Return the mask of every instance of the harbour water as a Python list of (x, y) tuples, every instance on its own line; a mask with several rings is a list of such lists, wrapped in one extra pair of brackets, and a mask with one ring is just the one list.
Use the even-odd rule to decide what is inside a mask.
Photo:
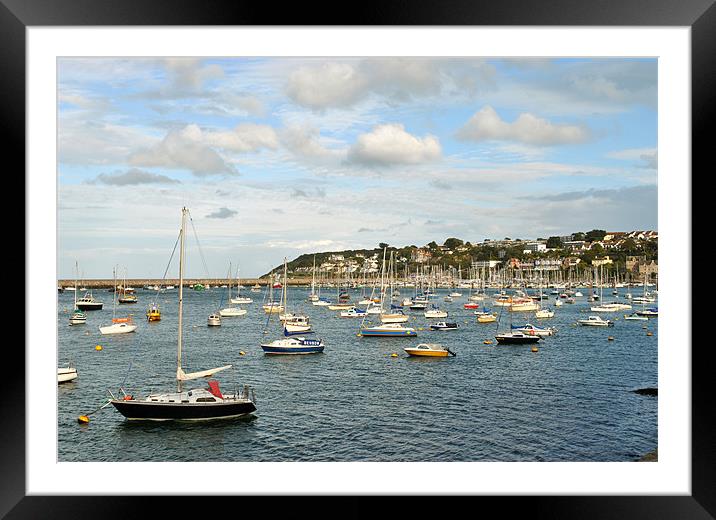
[[(460, 328), (455, 331), (431, 331), (422, 311), (405, 310), (418, 334), (415, 338), (358, 338), (359, 318), (339, 318), (339, 312), (307, 303), (308, 288), (290, 288), (288, 311), (309, 314), (316, 337), (325, 341), (325, 353), (300, 356), (265, 356), (259, 343), (280, 337), (281, 331), (276, 315), (269, 318), (267, 335), (262, 334), (269, 316), (261, 310), (263, 294), (241, 291), (254, 299), (244, 317), (223, 318), (221, 327), (207, 327), (207, 316), (226, 304), (228, 290), (184, 291), (184, 362), (187, 372), (230, 364), (234, 367), (215, 376), (224, 391), (246, 383), (255, 389), (257, 410), (252, 417), (199, 423), (141, 422), (126, 421), (111, 405), (91, 415), (90, 424), (78, 424), (77, 417), (96, 409), (121, 387), (138, 398), (152, 391), (172, 391), (176, 386), (177, 290), (163, 292), (157, 298), (162, 314), (161, 322), (147, 323), (145, 313), (156, 292), (138, 290), (139, 303), (117, 306), (117, 317), (131, 313), (139, 327), (135, 333), (106, 336), (98, 328), (112, 319), (112, 292), (94, 291), (95, 297), (105, 302), (103, 310), (89, 311), (86, 325), (68, 326), (68, 319), (73, 307), (73, 293), (58, 294), (58, 367), (72, 360), (78, 369), (79, 379), (58, 386), (58, 461), (632, 461), (657, 447), (657, 397), (634, 394), (633, 390), (657, 386), (658, 320), (624, 321), (625, 310), (601, 315), (616, 320), (614, 327), (582, 327), (575, 322), (592, 314), (586, 297), (576, 298), (576, 303), (554, 307), (555, 295), (541, 304), (555, 310), (555, 318), (537, 320), (531, 312), (502, 313), (499, 323), (478, 324), (473, 310), (463, 308), (468, 291), (450, 303), (442, 301), (449, 290), (437, 289), (435, 301)], [(527, 323), (558, 328), (558, 333), (539, 342), (535, 353), (530, 345), (497, 345), (494, 333), (509, 330), (511, 313), (514, 325)], [(411, 358), (402, 349), (423, 342), (441, 343), (457, 354), (446, 358)], [(353, 303), (361, 299), (360, 290), (350, 290)], [(499, 312), (490, 299), (478, 303)], [(334, 288), (321, 295), (336, 300)], [(404, 288), (401, 297), (412, 296), (414, 289)]]

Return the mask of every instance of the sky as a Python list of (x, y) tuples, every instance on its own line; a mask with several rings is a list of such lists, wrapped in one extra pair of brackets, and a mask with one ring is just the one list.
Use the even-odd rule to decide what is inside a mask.
[(115, 267), (120, 278), (157, 278), (178, 276), (177, 255), (172, 256), (180, 225), (182, 205), (189, 208), (191, 219), (187, 232), (187, 277), (259, 276), (288, 259), (307, 253), (376, 247), (382, 242), (401, 247), (456, 237), (473, 243), (508, 237), (526, 240), (595, 229), (622, 231), (657, 228), (657, 59), (436, 58), (362, 57), (208, 58), (58, 58), (58, 97), (58, 277), (64, 279), (112, 278)]

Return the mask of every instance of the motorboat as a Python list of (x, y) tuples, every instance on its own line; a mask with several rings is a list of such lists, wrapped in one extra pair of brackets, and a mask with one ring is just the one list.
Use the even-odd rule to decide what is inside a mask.
[(90, 292), (87, 292), (83, 297), (78, 299), (75, 305), (77, 309), (84, 310), (101, 310), (103, 306), (103, 302), (96, 300)]
[(540, 309), (542, 310), (538, 310), (535, 314), (535, 317), (539, 319), (544, 318), (550, 318), (554, 317), (555, 313), (553, 311), (546, 309)]
[(343, 318), (353, 318), (358, 317), (362, 318), (363, 317), (367, 314), (366, 311), (353, 307), (353, 308), (343, 311), (340, 312), (340, 317)]
[(532, 335), (546, 336), (550, 336), (555, 333), (555, 329), (551, 327), (543, 328), (537, 327), (532, 324), (528, 323), (524, 325), (520, 326), (511, 325), (511, 329), (514, 331), (521, 332)]
[(440, 309), (436, 305), (432, 305), (431, 309), (424, 311), (424, 318), (444, 318), (448, 317), (448, 312)]
[(136, 331), (137, 325), (133, 323), (131, 316), (126, 318), (112, 318), (112, 325), (103, 326), (99, 327), (100, 332), (105, 335), (112, 334), (130, 333)]
[(479, 304), (474, 302), (468, 302), (470, 303), (465, 303), (463, 306), (463, 308), (468, 309), (475, 309), (479, 308)]
[(69, 382), (75, 380), (78, 376), (77, 370), (71, 363), (64, 367), (58, 367), (57, 372), (58, 384)]
[(493, 314), (489, 313), (486, 314), (481, 314), (477, 316), (477, 322), (480, 323), (491, 323), (496, 321), (498, 317)]
[(146, 315), (148, 322), (160, 321), (161, 319), (161, 313), (157, 305), (158, 304), (152, 304), (148, 310), (147, 311)]
[(210, 314), (207, 320), (207, 325), (210, 326), (220, 326), (221, 324), (221, 318), (220, 314), (216, 313)]
[(613, 326), (614, 324), (612, 321), (603, 319), (602, 317), (596, 315), (592, 315), (585, 319), (581, 319), (576, 321), (581, 325), (588, 326)]
[(414, 347), (407, 347), (403, 349), (407, 354), (411, 356), (434, 357), (444, 357), (453, 356), (457, 355), (448, 348), (438, 344), (430, 343), (421, 343)]
[(508, 332), (495, 335), (495, 338), (499, 344), (525, 344), (536, 343), (543, 338), (539, 335), (535, 334), (530, 334), (522, 332), (516, 331), (518, 332)]
[(430, 325), (431, 330), (457, 330), (458, 328), (458, 324), (454, 322), (448, 323), (450, 322), (441, 321)]
[(635, 312), (629, 315), (624, 315), (624, 319), (630, 321), (648, 321), (648, 316), (642, 316)]

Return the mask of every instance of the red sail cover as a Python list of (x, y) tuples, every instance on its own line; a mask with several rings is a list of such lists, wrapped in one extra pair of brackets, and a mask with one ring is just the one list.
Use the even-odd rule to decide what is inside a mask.
[(219, 398), (223, 398), (223, 396), (220, 391), (218, 382), (215, 380), (212, 380), (208, 381), (209, 390), (211, 394)]

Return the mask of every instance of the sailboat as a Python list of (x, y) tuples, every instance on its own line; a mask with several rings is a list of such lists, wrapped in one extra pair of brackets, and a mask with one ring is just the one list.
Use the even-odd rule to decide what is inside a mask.
[(117, 298), (116, 291), (116, 269), (114, 270), (115, 288), (115, 294), (113, 300), (113, 316), (111, 325), (101, 326), (99, 328), (100, 332), (105, 335), (112, 334), (130, 333), (135, 331), (137, 329), (137, 325), (133, 323), (131, 315), (125, 318), (117, 318), (116, 315)]
[[(218, 311), (221, 317), (234, 317), (241, 316), (247, 314), (247, 310), (235, 306), (229, 305), (229, 306)], [(228, 290), (228, 301), (233, 302), (231, 298), (231, 280), (229, 277)], [(229, 275), (231, 272), (231, 263), (229, 269)]]
[(308, 296), (308, 301), (313, 302), (315, 302), (319, 300), (319, 295), (316, 293), (315, 288), (315, 270), (316, 266), (315, 263), (316, 259), (316, 255), (314, 253), (313, 264), (312, 280), (311, 287), (311, 292)]
[(177, 368), (176, 372), (177, 388), (176, 392), (151, 394), (142, 399), (138, 399), (126, 394), (120, 399), (114, 398), (109, 401), (126, 419), (139, 420), (189, 420), (193, 421), (229, 418), (244, 416), (256, 410), (255, 399), (249, 397), (250, 386), (245, 385), (240, 393), (237, 388), (232, 394), (222, 393), (216, 380), (209, 380), (207, 388), (194, 388), (185, 392), (183, 382), (205, 377), (209, 377), (232, 366), (228, 365), (203, 371), (185, 373), (182, 367), (182, 335), (185, 222), (188, 210), (185, 206), (182, 210), (180, 238), (180, 248), (178, 308)]
[[(365, 326), (366, 317), (371, 313), (367, 311), (361, 323), (358, 333), (359, 337), (367, 336), (386, 337), (405, 337), (418, 336), (414, 328), (405, 327), (400, 323), (385, 323), (375, 326)], [(383, 296), (385, 292), (383, 272), (385, 272), (385, 248), (384, 251), (384, 260), (381, 275), (381, 286), (380, 290), (381, 298), (381, 303), (383, 300)], [(374, 285), (371, 295), (371, 301), (374, 295), (375, 287)]]
[[(87, 314), (77, 307), (77, 292), (75, 289), (74, 294), (74, 309), (69, 319), (69, 324), (72, 325), (85, 324), (87, 319)], [(77, 277), (79, 274), (77, 264), (76, 261), (76, 265)], [(75, 281), (75, 287), (77, 284), (77, 278)]]
[[(237, 294), (235, 298), (230, 298), (230, 303), (235, 304), (248, 304), (253, 303), (253, 299), (248, 297), (244, 297), (240, 295), (241, 283), (240, 285), (239, 270), (237, 265), (237, 277), (236, 275), (237, 283)], [(229, 286), (230, 288), (230, 283)]]
[(268, 295), (268, 300), (262, 307), (265, 313), (269, 314), (274, 313), (279, 313), (284, 311), (284, 306), (279, 302), (273, 301), (273, 289), (282, 287), (280, 283), (272, 283), (269, 281), (267, 285), (269, 290)]
[[(292, 327), (289, 321), (290, 316), (284, 315), (285, 321), (282, 321), (280, 316), (278, 321), (283, 324), (283, 332), (284, 338), (261, 344), (261, 347), (265, 354), (305, 354), (322, 353), (325, 347), (324, 342), (320, 339), (310, 339), (302, 336), (292, 337), (298, 334), (308, 334), (313, 333), (309, 330), (299, 330), (303, 327), (301, 323), (295, 323), (296, 327)], [(284, 282), (282, 286), (282, 298), (281, 305), (284, 309), (286, 305), (287, 277), (287, 260), (285, 257), (284, 262)], [(270, 319), (270, 314), (267, 319), (266, 327)], [(293, 329), (289, 331), (289, 327)]]
[(134, 289), (127, 287), (126, 276), (126, 268), (125, 270), (125, 276), (123, 285), (121, 287), (120, 293), (117, 299), (118, 303), (123, 304), (128, 304), (137, 303), (138, 299), (135, 293)]

